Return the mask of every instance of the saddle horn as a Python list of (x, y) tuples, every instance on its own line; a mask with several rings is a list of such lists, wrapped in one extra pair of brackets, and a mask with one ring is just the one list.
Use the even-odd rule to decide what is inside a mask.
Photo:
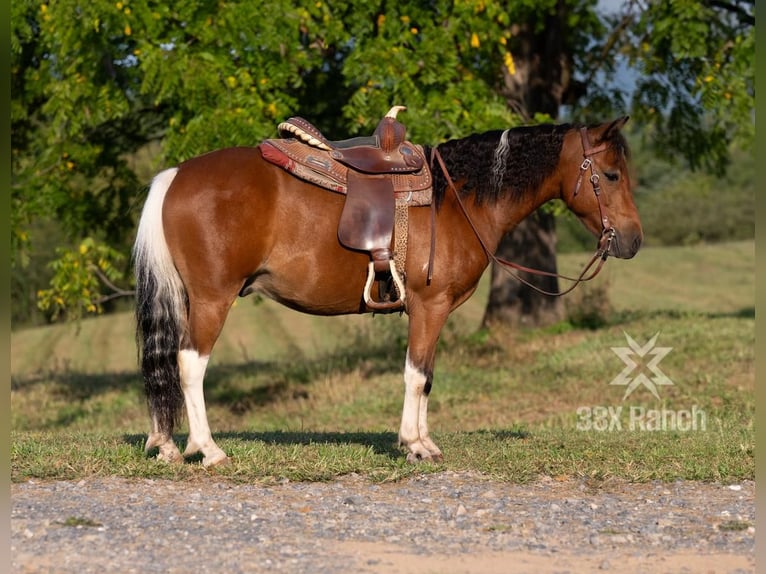
[(385, 116), (380, 121), (373, 135), (378, 136), (380, 148), (387, 153), (394, 151), (405, 141), (406, 133), (406, 127), (396, 119), (398, 112), (406, 110), (406, 106), (393, 106)]
[(397, 106), (393, 106), (389, 111), (384, 117), (396, 119), (398, 112), (407, 110), (406, 106), (402, 106), (398, 105)]

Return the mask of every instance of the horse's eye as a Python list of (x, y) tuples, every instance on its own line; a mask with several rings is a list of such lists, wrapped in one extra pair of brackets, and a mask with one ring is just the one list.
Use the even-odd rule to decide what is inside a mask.
[(611, 172), (607, 171), (603, 173), (609, 181), (615, 182), (619, 180), (619, 176), (620, 176), (619, 172)]

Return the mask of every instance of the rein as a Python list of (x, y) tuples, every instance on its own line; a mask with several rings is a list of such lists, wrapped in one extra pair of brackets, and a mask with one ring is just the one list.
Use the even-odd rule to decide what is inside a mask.
[[(604, 142), (597, 146), (592, 146), (585, 126), (580, 131), (583, 147), (583, 159), (574, 191), (574, 197), (578, 194), (586, 171), (590, 170), (591, 174), (589, 178), (597, 201), (602, 229), (595, 253), (577, 278), (531, 268), (497, 257), (487, 247), (481, 235), (472, 221), (449, 174), (442, 158), (436, 147), (431, 148), (431, 166), (437, 160), (446, 179), (448, 186), (453, 192), (456, 200), (466, 220), (469, 224), (488, 258), (517, 280), (542, 294), (550, 296), (561, 296), (570, 292), (582, 282), (591, 280), (600, 272), (608, 256), (609, 249), (616, 234), (603, 210), (600, 199), (601, 188), (599, 182), (599, 175), (594, 171), (592, 157), (606, 150), (608, 145)], [(519, 271), (543, 276), (554, 277), (575, 282), (570, 287), (563, 291), (551, 292), (538, 287), (523, 278), (514, 271)], [(429, 262), (429, 282), (431, 277), (433, 250), (433, 238), (434, 234), (432, 228), (432, 253)], [(596, 268), (589, 274), (590, 269), (598, 261)]]

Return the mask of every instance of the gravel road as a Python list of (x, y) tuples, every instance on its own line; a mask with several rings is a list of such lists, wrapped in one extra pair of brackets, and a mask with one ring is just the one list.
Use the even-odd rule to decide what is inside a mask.
[(11, 485), (11, 571), (22, 573), (222, 573), (277, 572), (323, 574), (350, 573), (496, 573), (667, 572), (742, 573), (755, 571), (755, 483), (726, 485), (691, 482), (634, 484), (612, 481), (596, 485), (583, 481), (559, 481), (545, 477), (526, 485), (504, 484), (473, 473), (442, 472), (385, 484), (374, 484), (354, 474), (326, 483), (283, 483), (271, 486), (235, 484), (211, 478), (187, 482), (110, 478), (63, 482), (32, 481)]

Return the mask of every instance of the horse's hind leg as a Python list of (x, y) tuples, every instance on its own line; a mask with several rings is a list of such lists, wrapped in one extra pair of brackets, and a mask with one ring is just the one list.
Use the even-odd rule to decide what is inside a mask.
[(208, 422), (204, 397), (203, 386), (204, 377), (213, 346), (221, 331), (232, 301), (211, 303), (196, 301), (190, 298), (189, 319), (189, 342), (183, 345), (178, 356), (181, 386), (188, 416), (189, 436), (184, 456), (189, 456), (199, 452), (203, 454), (203, 463), (205, 467), (226, 463), (228, 459), (224, 451), (220, 449), (213, 439)]
[(170, 463), (176, 463), (181, 462), (183, 458), (171, 435), (161, 431), (159, 422), (156, 415), (153, 414), (151, 418), (152, 420), (152, 429), (145, 443), (145, 451), (147, 454), (154, 448), (158, 448), (157, 459), (163, 461)]

